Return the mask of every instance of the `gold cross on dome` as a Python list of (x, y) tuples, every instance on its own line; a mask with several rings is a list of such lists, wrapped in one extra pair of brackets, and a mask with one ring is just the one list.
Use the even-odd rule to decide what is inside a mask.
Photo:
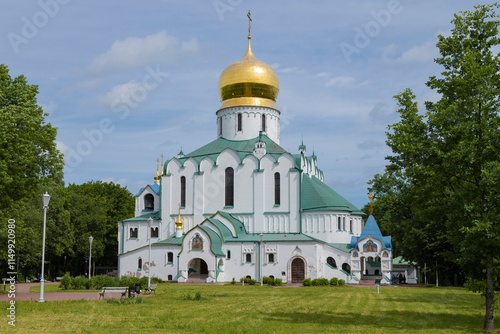
[(369, 193), (368, 196), (370, 200), (370, 204), (369, 213), (371, 216), (373, 213), (373, 197), (374, 197), (372, 193)]
[(248, 37), (251, 38), (250, 29), (251, 31), (251, 24), (250, 22), (252, 21), (251, 16), (250, 9), (247, 14), (249, 26), (248, 31)]

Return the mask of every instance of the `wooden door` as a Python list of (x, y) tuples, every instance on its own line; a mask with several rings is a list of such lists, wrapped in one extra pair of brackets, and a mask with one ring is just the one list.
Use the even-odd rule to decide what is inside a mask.
[(292, 283), (298, 283), (303, 282), (301, 281), (305, 279), (305, 265), (303, 260), (298, 258), (297, 258), (292, 261), (291, 267), (292, 275)]

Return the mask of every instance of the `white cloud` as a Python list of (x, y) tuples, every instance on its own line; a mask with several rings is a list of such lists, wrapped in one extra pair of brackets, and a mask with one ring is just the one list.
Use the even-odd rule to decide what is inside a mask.
[(283, 73), (296, 73), (301, 74), (305, 72), (304, 70), (297, 67), (289, 67), (285, 68), (278, 70), (278, 72)]
[(339, 76), (341, 77), (336, 77), (329, 80), (325, 83), (325, 87), (336, 86), (343, 87), (348, 86), (352, 86), (355, 80), (353, 77), (345, 76)]
[(48, 104), (40, 104), (44, 112), (50, 115), (54, 112), (57, 106), (58, 105), (53, 102), (51, 102), (47, 105)]
[(187, 57), (195, 56), (200, 53), (200, 46), (195, 38), (180, 43), (176, 37), (168, 35), (166, 31), (160, 31), (160, 32), (146, 36), (142, 38), (136, 37), (130, 37), (121, 41), (115, 41), (109, 50), (105, 53), (98, 55), (88, 67), (91, 72), (95, 72), (117, 70), (124, 70), (159, 63), (174, 63)]
[[(436, 46), (436, 41), (428, 41), (421, 45), (415, 46), (402, 53), (401, 56), (393, 60), (398, 63), (417, 62), (423, 62), (434, 61), (432, 60), (440, 55)], [(395, 46), (389, 46), (385, 51), (385, 56), (389, 56), (395, 53)]]
[(134, 80), (132, 80), (127, 83), (114, 86), (104, 97), (99, 98), (99, 102), (103, 105), (107, 107), (112, 107), (120, 102), (125, 104), (128, 100), (130, 104), (134, 104), (137, 102), (141, 102), (148, 97), (148, 91), (144, 89), (143, 84)]

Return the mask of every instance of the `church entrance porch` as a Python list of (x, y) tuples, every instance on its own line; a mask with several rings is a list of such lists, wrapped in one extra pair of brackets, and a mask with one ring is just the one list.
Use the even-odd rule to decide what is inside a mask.
[(292, 283), (301, 283), (305, 278), (305, 264), (303, 260), (299, 258), (296, 258), (292, 261), (291, 266), (291, 271)]
[(188, 269), (188, 278), (187, 282), (193, 283), (197, 282), (202, 283), (204, 283), (208, 277), (208, 267), (207, 263), (203, 260), (199, 258), (195, 258), (189, 262)]
[(362, 269), (361, 274), (361, 279), (363, 280), (376, 281), (380, 282), (382, 278), (381, 261), (380, 257), (374, 257), (361, 257), (361, 265)]

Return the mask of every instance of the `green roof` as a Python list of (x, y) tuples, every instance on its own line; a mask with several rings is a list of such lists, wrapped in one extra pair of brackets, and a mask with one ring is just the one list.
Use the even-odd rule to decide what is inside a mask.
[(314, 176), (310, 177), (308, 174), (303, 174), (301, 192), (301, 209), (304, 211), (347, 211), (356, 214), (365, 214), (356, 207), (324, 183)]
[(213, 231), (213, 230), (206, 226), (199, 225), (200, 229), (201, 229), (208, 234), (211, 241), (211, 251), (215, 254), (213, 255), (221, 256), (225, 257), (225, 254), (222, 250), (222, 241), (219, 235)]
[(183, 240), (183, 237), (179, 238), (173, 236), (169, 238), (158, 242), (154, 243), (154, 245), (181, 245)]
[(160, 215), (160, 211), (154, 211), (156, 212), (152, 212), (148, 213), (135, 217), (122, 220), (122, 222), (144, 221), (146, 221), (150, 218), (152, 218), (154, 220), (159, 220), (161, 219)]
[(412, 265), (413, 263), (409, 261), (405, 260), (404, 260), (402, 256), (397, 256), (399, 257), (393, 258), (393, 265)]
[[(238, 155), (242, 161), (247, 156), (253, 154), (255, 147), (255, 143), (261, 141), (266, 144), (266, 152), (272, 155), (276, 160), (283, 154), (288, 152), (264, 134), (261, 135), (252, 139), (240, 141), (234, 141), (225, 139), (221, 137), (188, 154), (187, 154), (177, 159), (183, 163), (190, 158), (194, 158), (198, 163), (206, 157), (208, 157), (215, 161), (216, 161), (219, 154), (226, 149), (233, 149)], [(164, 172), (167, 165), (170, 160), (167, 160), (164, 165)]]

